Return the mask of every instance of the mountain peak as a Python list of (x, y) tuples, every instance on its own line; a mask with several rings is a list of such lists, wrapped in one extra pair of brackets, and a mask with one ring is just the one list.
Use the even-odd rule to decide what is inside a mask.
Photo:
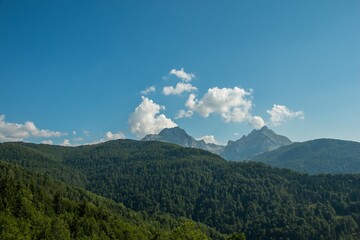
[(202, 142), (198, 141), (197, 142), (194, 138), (187, 134), (185, 130), (180, 128), (181, 127), (175, 127), (171, 128), (165, 128), (162, 130), (157, 134), (150, 134), (145, 136), (142, 140), (145, 141), (160, 141), (173, 143), (186, 147), (193, 147), (202, 148), (199, 146), (197, 146), (202, 144)]
[(273, 150), (285, 145), (288, 145), (292, 143), (287, 137), (283, 136), (277, 134), (266, 126), (265, 126), (258, 130), (254, 129), (251, 133), (235, 141), (229, 141), (227, 146), (224, 149), (221, 155), (226, 159), (231, 160), (244, 160), (267, 151)]
[(164, 129), (160, 131), (158, 135), (162, 135), (175, 134), (183, 134), (189, 136), (184, 129), (181, 128), (177, 126), (178, 127), (168, 128), (164, 128)]
[(266, 125), (262, 127), (259, 131), (269, 131), (270, 130)]
[(197, 140), (195, 139), (191, 136), (187, 134), (185, 130), (179, 127), (175, 127), (173, 128), (166, 128), (162, 130), (157, 134), (150, 134), (146, 136), (141, 140), (144, 141), (159, 141), (172, 143), (177, 144), (181, 146), (188, 147), (197, 148), (209, 151), (218, 154), (220, 153), (223, 147), (223, 146), (218, 145), (214, 144), (208, 144), (203, 140)]

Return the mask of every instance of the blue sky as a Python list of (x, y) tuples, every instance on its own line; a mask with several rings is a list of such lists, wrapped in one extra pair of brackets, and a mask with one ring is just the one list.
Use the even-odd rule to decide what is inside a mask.
[[(265, 124), (276, 132), (287, 136), (295, 142), (325, 137), (360, 141), (360, 132), (358, 126), (360, 119), (360, 1), (352, 1), (171, 1), (18, 1), (2, 0), (0, 7), (0, 141), (26, 141), (76, 145), (124, 137), (138, 139), (147, 133), (158, 132), (162, 127), (178, 125), (196, 138), (207, 136), (210, 141), (213, 136), (218, 143), (224, 144), (230, 139), (234, 140)], [(146, 94), (141, 92), (152, 86), (156, 89)], [(186, 117), (178, 118), (181, 109)]]

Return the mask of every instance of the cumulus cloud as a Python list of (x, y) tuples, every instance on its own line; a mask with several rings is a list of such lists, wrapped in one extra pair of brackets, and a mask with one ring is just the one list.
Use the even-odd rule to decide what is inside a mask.
[(124, 133), (120, 132), (116, 133), (112, 133), (111, 131), (107, 131), (102, 138), (94, 140), (94, 141), (83, 143), (83, 145), (92, 145), (101, 143), (112, 140), (124, 139), (125, 137)]
[(128, 122), (130, 126), (131, 131), (138, 137), (143, 137), (148, 134), (155, 134), (159, 133), (162, 129), (167, 128), (172, 128), (177, 126), (177, 124), (163, 114), (159, 114), (161, 110), (165, 110), (165, 107), (155, 103), (150, 99), (146, 97), (142, 97), (142, 101), (139, 106), (137, 106), (134, 112), (130, 114)]
[(175, 118), (176, 119), (184, 118), (188, 118), (192, 116), (193, 115), (193, 111), (189, 110), (185, 111), (186, 110), (179, 110), (176, 115)]
[(294, 118), (304, 119), (304, 113), (301, 111), (294, 111), (287, 108), (286, 106), (282, 105), (278, 105), (274, 104), (272, 108), (273, 109), (267, 110), (267, 112), (270, 116), (270, 121), (272, 125), (276, 126), (281, 124), (285, 122)]
[(105, 133), (104, 141), (115, 140), (120, 139), (124, 139), (125, 137), (125, 135), (121, 132), (115, 133), (111, 133), (113, 132), (109, 131)]
[(192, 79), (196, 77), (193, 73), (186, 73), (184, 70), (184, 68), (182, 68), (179, 70), (173, 69), (170, 71), (170, 75), (174, 75), (184, 81), (187, 82), (191, 81)]
[(254, 117), (250, 117), (249, 120), (249, 124), (256, 129), (259, 129), (263, 127), (264, 125), (265, 127), (265, 122), (261, 117), (257, 116), (252, 116)]
[(175, 95), (179, 95), (183, 93), (184, 92), (189, 92), (196, 91), (197, 89), (196, 87), (189, 83), (178, 82), (175, 87), (171, 86), (165, 86), (163, 89), (163, 94), (166, 95), (171, 95), (171, 94)]
[(197, 140), (203, 140), (207, 143), (210, 143), (217, 144), (217, 142), (214, 136), (212, 135), (207, 135), (203, 136)]
[(45, 140), (40, 143), (45, 144), (52, 145), (53, 144), (52, 140)]
[(32, 137), (39, 137), (43, 138), (58, 137), (65, 135), (66, 135), (66, 133), (56, 132), (58, 131), (42, 130), (37, 128), (33, 122), (28, 121), (23, 124), (14, 123), (10, 123), (5, 121), (5, 115), (0, 115), (0, 142), (13, 141), (22, 141), (27, 138)]
[(155, 92), (156, 91), (156, 87), (153, 85), (154, 86), (147, 87), (145, 90), (141, 91), (141, 94), (146, 95), (151, 92)]
[(46, 138), (53, 137), (59, 137), (65, 134), (58, 132), (46, 130), (41, 130), (37, 128), (33, 122), (27, 121), (29, 122), (25, 122), (25, 130), (29, 131), (30, 132), (32, 136), (37, 137), (42, 137)]
[(196, 99), (196, 94), (190, 94), (186, 102), (185, 106), (204, 117), (208, 117), (210, 114), (215, 113), (219, 114), (225, 122), (241, 122), (247, 120), (251, 117), (250, 111), (252, 107), (252, 102), (251, 98), (252, 90), (248, 91), (237, 87), (231, 88), (221, 88), (215, 87), (209, 89), (201, 99)]
[(60, 145), (65, 146), (71, 146), (71, 144), (69, 139), (64, 139), (63, 143)]

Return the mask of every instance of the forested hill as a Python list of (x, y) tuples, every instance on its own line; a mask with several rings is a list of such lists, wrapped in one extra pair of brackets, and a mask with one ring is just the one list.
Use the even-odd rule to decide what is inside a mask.
[(199, 225), (188, 219), (175, 218), (169, 215), (158, 215), (150, 216), (134, 212), (120, 204), (82, 189), (70, 186), (46, 176), (27, 171), (19, 167), (0, 161), (0, 239), (8, 240), (13, 239), (53, 239), (59, 240), (82, 239), (129, 239), (157, 239), (161, 240), (186, 238), (201, 240), (213, 238), (218, 239), (225, 239), (225, 236), (202, 224)]
[[(96, 145), (76, 147), (72, 148), (19, 143), (0, 144), (0, 153), (5, 152), (9, 154), (4, 157), (0, 155), (0, 159), (17, 163), (30, 169), (35, 169), (63, 179), (72, 174), (85, 178), (85, 188), (91, 191), (115, 200), (134, 210), (144, 211), (151, 215), (162, 213), (167, 213), (190, 218), (213, 227), (223, 233), (244, 232), (249, 239), (360, 239), (360, 175), (323, 175), (311, 176), (287, 170), (273, 168), (260, 163), (247, 163), (227, 162), (218, 156), (199, 149), (185, 148), (171, 144), (156, 142), (145, 142), (129, 140), (117, 140)], [(38, 166), (45, 155), (63, 167), (64, 171), (46, 171), (47, 166)], [(39, 159), (21, 161), (21, 157), (16, 156), (18, 152), (35, 151), (36, 149)], [(8, 153), (8, 147), (13, 150)], [(34, 154), (31, 158), (38, 158)]]
[(356, 142), (331, 139), (318, 139), (300, 143), (296, 143), (268, 152), (261, 154), (251, 159), (254, 161), (262, 162), (277, 167), (292, 169), (297, 171), (311, 174), (324, 173), (360, 173), (360, 143)]

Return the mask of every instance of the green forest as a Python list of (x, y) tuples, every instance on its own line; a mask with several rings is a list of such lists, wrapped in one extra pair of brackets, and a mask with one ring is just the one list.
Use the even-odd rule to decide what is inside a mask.
[[(65, 147), (24, 143), (0, 143), (0, 158), (3, 162), (1, 178), (1, 233), (11, 236), (22, 233), (34, 236), (50, 236), (54, 226), (59, 227), (65, 239), (79, 239), (83, 238), (98, 239), (226, 239), (283, 239), (360, 239), (360, 174), (316, 175), (309, 175), (272, 167), (261, 163), (247, 162), (228, 162), (216, 155), (199, 149), (185, 148), (172, 144), (156, 142), (144, 142), (129, 140), (117, 140), (95, 145), (75, 147)], [(181, 234), (191, 234), (190, 238)], [(91, 225), (91, 231), (85, 230)]]
[(184, 218), (176, 218), (167, 214), (152, 216), (142, 213), (137, 213), (125, 207), (121, 204), (97, 195), (83, 189), (73, 187), (55, 180), (50, 177), (30, 172), (23, 169), (0, 161), (0, 239), (54, 239), (58, 240), (67, 239), (164, 239), (208, 239), (212, 236), (219, 239), (225, 239), (225, 236), (206, 226)]

